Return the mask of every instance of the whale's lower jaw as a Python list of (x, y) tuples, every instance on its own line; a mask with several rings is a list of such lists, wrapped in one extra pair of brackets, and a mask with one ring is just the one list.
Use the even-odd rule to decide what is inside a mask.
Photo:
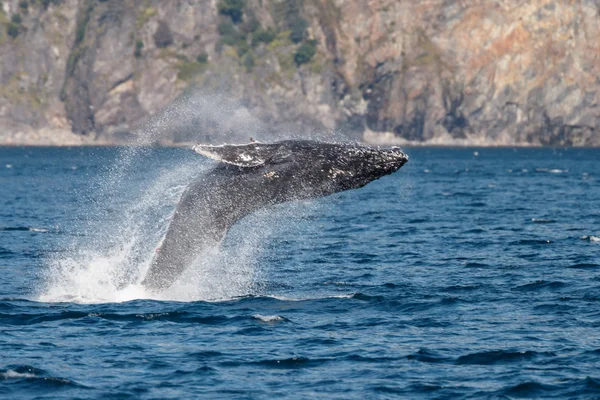
[(151, 291), (158, 292), (169, 288), (202, 253), (219, 245), (231, 227), (241, 218), (257, 210), (282, 202), (321, 197), (338, 192), (361, 187), (382, 176), (395, 172), (407, 161), (408, 157), (397, 148), (380, 150), (356, 145), (323, 143), (307, 141), (286, 141), (272, 144), (252, 144), (244, 146), (196, 146), (195, 151), (221, 161), (216, 167), (197, 178), (184, 192), (163, 241), (156, 254), (142, 284)]

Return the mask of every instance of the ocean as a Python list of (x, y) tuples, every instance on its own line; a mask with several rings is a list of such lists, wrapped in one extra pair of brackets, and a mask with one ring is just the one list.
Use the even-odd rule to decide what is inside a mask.
[(411, 159), (402, 169), (363, 188), (312, 201), (284, 204), (253, 214), (236, 224), (220, 247), (210, 251), (174, 287), (159, 295), (150, 295), (139, 285), (184, 188), (198, 174), (209, 173), (214, 164), (185, 149), (118, 148), (0, 148), (0, 399), (136, 398), (155, 399), (209, 398), (259, 399), (264, 398), (437, 398), (600, 398), (600, 149), (478, 148), (406, 148)]

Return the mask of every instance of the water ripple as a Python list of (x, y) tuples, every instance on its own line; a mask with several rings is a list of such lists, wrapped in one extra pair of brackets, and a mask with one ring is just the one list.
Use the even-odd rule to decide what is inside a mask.
[(282, 205), (242, 219), (215, 254), (208, 255), (168, 293), (146, 293), (138, 283), (143, 277), (186, 182), (205, 170), (207, 164), (186, 149), (132, 148), (24, 149), (0, 148), (2, 161), (15, 167), (0, 170), (0, 398), (435, 398), (600, 398), (598, 330), (600, 326), (599, 186), (594, 178), (600, 150), (410, 148), (411, 160), (400, 172), (359, 189), (316, 201)]

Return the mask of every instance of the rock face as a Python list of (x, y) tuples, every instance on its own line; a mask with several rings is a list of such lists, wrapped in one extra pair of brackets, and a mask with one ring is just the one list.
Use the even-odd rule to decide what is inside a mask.
[(148, 133), (152, 140), (180, 141), (254, 135), (288, 132), (301, 133), (336, 131), (372, 142), (497, 145), (600, 145), (600, 3), (594, 0), (495, 0), (171, 0), (0, 0), (0, 137), (7, 132), (70, 130), (77, 134), (109, 140), (126, 139), (131, 132)]

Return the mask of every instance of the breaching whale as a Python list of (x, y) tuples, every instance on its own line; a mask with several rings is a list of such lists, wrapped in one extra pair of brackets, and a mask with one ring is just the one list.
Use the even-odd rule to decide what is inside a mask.
[(241, 218), (257, 210), (279, 203), (321, 197), (343, 191), (362, 187), (372, 181), (396, 171), (409, 159), (399, 148), (380, 149), (354, 144), (340, 144), (301, 140), (288, 140), (275, 143), (263, 143), (255, 142), (243, 145), (223, 145), (219, 146), (199, 145), (192, 148), (198, 153), (219, 162), (213, 169), (203, 174), (190, 184), (183, 194), (162, 242), (142, 284), (153, 291), (163, 290), (171, 286), (205, 249), (216, 246), (221, 242), (232, 225)]

